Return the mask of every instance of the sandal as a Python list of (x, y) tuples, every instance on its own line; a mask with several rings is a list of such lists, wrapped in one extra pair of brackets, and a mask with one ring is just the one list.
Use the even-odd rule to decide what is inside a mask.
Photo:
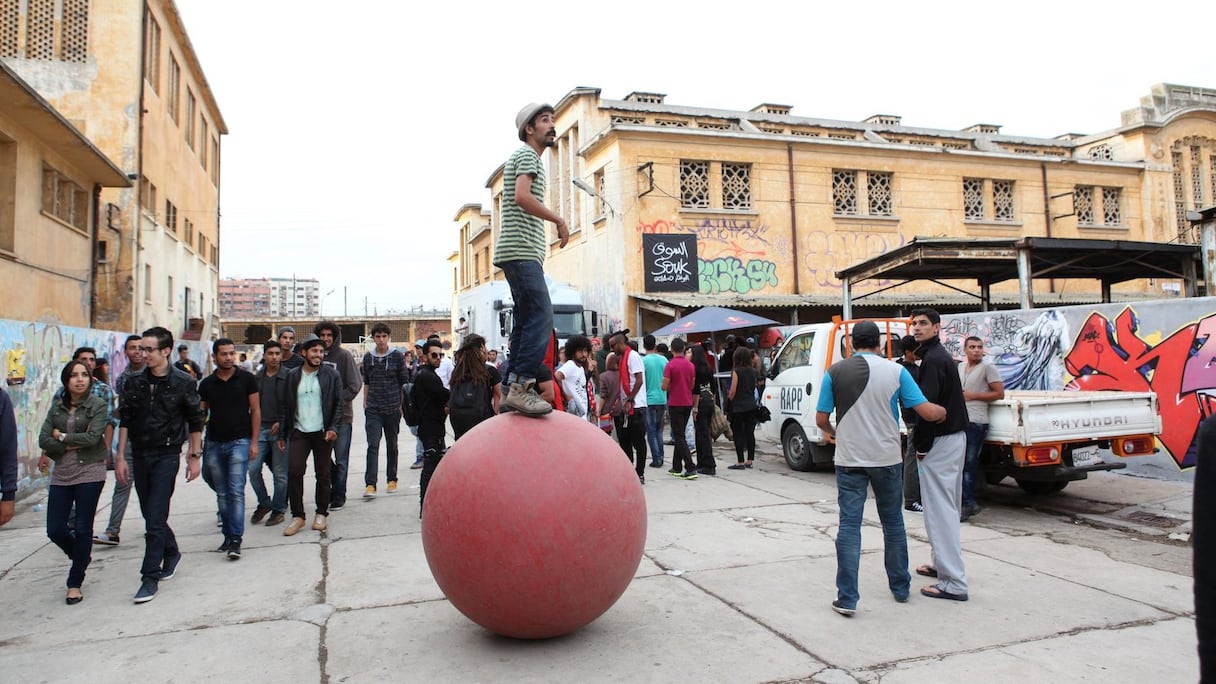
[(935, 568), (927, 564), (924, 564), (917, 567), (914, 571), (919, 575), (934, 578), (938, 578), (938, 573)]
[(958, 594), (947, 592), (943, 590), (937, 585), (931, 585), (921, 588), (920, 593), (925, 596), (931, 598), (946, 599), (956, 601), (968, 601), (968, 595), (964, 593)]

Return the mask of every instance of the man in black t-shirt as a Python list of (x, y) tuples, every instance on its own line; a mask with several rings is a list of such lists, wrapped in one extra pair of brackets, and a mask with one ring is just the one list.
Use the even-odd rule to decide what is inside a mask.
[(244, 527), (244, 499), (245, 485), (250, 461), (258, 457), (258, 443), (252, 439), (259, 432), (261, 421), (260, 398), (255, 377), (237, 365), (237, 355), (233, 340), (221, 337), (212, 344), (216, 370), (199, 384), (199, 395), (204, 413), (209, 413), (203, 463), (205, 479), (215, 491), (224, 541), (217, 551), (226, 553), (230, 560), (240, 559)]

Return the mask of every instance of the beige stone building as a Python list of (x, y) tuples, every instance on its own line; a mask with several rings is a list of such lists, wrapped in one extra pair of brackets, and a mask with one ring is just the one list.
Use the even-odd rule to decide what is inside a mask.
[(88, 139), (11, 70), (0, 61), (0, 290), (4, 295), (0, 318), (28, 321), (56, 321), (70, 326), (90, 327), (93, 315), (92, 300), (97, 281), (98, 257), (94, 252), (100, 221), (97, 199), (103, 188), (119, 188), (131, 186), (123, 171), (102, 153)]
[(123, 170), (133, 187), (100, 192), (101, 226), (96, 237), (96, 284), (93, 303), (93, 326), (117, 330), (137, 330), (162, 324), (179, 336), (208, 338), (218, 333), (217, 297), (218, 281), (220, 138), (228, 131), (173, 0), (7, 0), (0, 3), (0, 58)]
[[(635, 92), (620, 100), (604, 99), (598, 89), (576, 88), (557, 102), (558, 143), (547, 156), (547, 202), (564, 216), (573, 234), (568, 247), (558, 250), (554, 230), (545, 272), (582, 290), (585, 306), (606, 316), (608, 326), (649, 331), (690, 307), (712, 305), (763, 310), (771, 318), (792, 322), (819, 321), (841, 312), (839, 270), (922, 237), (978, 238), (1036, 236), (1144, 241), (1194, 241), (1181, 211), (1212, 203), (1216, 185), (1216, 90), (1161, 84), (1136, 108), (1123, 113), (1119, 127), (1092, 135), (1068, 134), (1046, 139), (1004, 133), (999, 125), (980, 123), (959, 131), (906, 125), (899, 116), (879, 114), (857, 122), (797, 116), (788, 105), (762, 104), (749, 110), (719, 110), (667, 103), (663, 94)], [(497, 230), (502, 186), (501, 167), (489, 178), (490, 210), (467, 204), (457, 215), (461, 253), (454, 259), (458, 291), (502, 274), (485, 262)], [(910, 304), (932, 302), (948, 310), (979, 309), (978, 301), (944, 286), (922, 282), (869, 298), (867, 314), (906, 312)], [(649, 235), (689, 237), (696, 259), (668, 258), (661, 268), (684, 273), (688, 291), (676, 292), (646, 273), (659, 265), (643, 248)], [(1096, 280), (1035, 281), (1038, 303), (1098, 301), (1100, 287)], [(1174, 296), (1180, 289), (1178, 280), (1144, 279), (1115, 286), (1115, 298)], [(1017, 282), (993, 286), (993, 298), (1002, 306), (1016, 306)], [(974, 281), (949, 283), (967, 292), (976, 291)], [(868, 292), (891, 284), (874, 282)]]

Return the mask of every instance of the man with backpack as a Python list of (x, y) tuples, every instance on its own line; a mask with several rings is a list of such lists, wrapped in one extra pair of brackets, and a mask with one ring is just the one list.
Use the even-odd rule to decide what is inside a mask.
[(378, 471), (378, 456), (381, 434), (385, 439), (387, 492), (391, 494), (398, 490), (398, 436), (401, 419), (402, 387), (408, 380), (404, 355), (401, 350), (388, 347), (392, 330), (383, 322), (374, 324), (371, 331), (375, 347), (363, 355), (361, 369), (364, 391), (365, 426), (367, 442), (364, 498), (375, 497)]

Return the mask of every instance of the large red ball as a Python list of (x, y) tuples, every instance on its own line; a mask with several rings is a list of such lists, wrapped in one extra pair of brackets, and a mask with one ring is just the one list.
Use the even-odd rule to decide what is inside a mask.
[(425, 554), (435, 580), (454, 607), (476, 623), (500, 635), (534, 640), (571, 633), (599, 617), (622, 595), (637, 570), (645, 544), (647, 512), (641, 483), (619, 445), (594, 425), (568, 414), (555, 412), (538, 419), (509, 413), (490, 419), (466, 433), (447, 452), (428, 485), (423, 511), (422, 536)]

